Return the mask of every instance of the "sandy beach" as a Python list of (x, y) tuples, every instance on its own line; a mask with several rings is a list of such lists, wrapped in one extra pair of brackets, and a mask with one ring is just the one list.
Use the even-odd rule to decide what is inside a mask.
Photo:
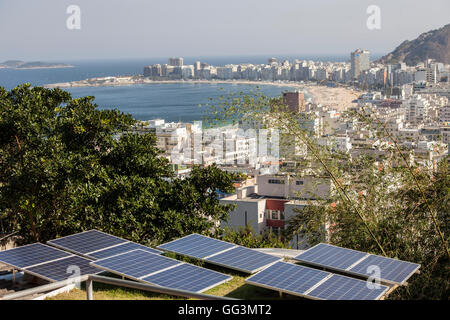
[(324, 105), (328, 106), (339, 111), (343, 111), (354, 104), (351, 102), (359, 97), (359, 93), (352, 89), (344, 87), (330, 87), (321, 85), (290, 82), (274, 81), (258, 81), (236, 80), (153, 80), (132, 76), (124, 76), (122, 77), (114, 77), (96, 78), (70, 82), (50, 84), (44, 86), (48, 88), (62, 88), (85, 87), (110, 86), (123, 86), (139, 84), (169, 84), (180, 83), (193, 84), (197, 83), (204, 84), (234, 84), (238, 85), (242, 84), (249, 85), (267, 85), (284, 87), (288, 87), (295, 90), (304, 91), (307, 95), (311, 97), (313, 103)]

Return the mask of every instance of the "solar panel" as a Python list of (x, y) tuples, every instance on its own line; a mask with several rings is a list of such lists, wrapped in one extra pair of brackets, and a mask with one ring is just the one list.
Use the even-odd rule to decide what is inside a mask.
[(411, 275), (417, 271), (420, 266), (419, 264), (412, 263), (408, 262), (374, 255), (369, 255), (369, 256), (349, 270), (350, 273), (367, 276), (368, 277), (374, 275), (369, 271), (373, 270), (369, 266), (376, 266), (380, 268), (380, 278), (386, 282), (399, 284), (403, 284)]
[(270, 289), (281, 291), (295, 295), (303, 296), (306, 291), (330, 275), (330, 273), (290, 263), (282, 262), (277, 262), (271, 266), (246, 279), (245, 282), (258, 286)]
[(145, 246), (132, 242), (128, 242), (123, 244), (106, 249), (98, 251), (88, 254), (88, 256), (93, 258), (96, 259), (100, 259), (112, 256), (134, 250), (139, 249), (152, 253), (157, 254), (161, 254), (161, 251)]
[(321, 243), (293, 258), (296, 260), (309, 264), (364, 277), (377, 276), (374, 272), (372, 266), (379, 268), (380, 272), (379, 276), (381, 282), (392, 284), (404, 284), (409, 277), (420, 268), (420, 265), (404, 261), (383, 257), (362, 252)]
[(377, 288), (369, 288), (366, 281), (364, 281), (327, 272), (307, 267), (284, 262), (277, 262), (271, 266), (246, 279), (245, 282), (258, 286), (290, 294), (313, 299), (334, 300), (376, 300), (383, 296), (387, 291), (389, 287), (381, 285)]
[(3, 251), (0, 251), (0, 262), (2, 262), (18, 269), (23, 269), (32, 266), (55, 260), (70, 256), (71, 254), (49, 246), (39, 243), (32, 244)]
[(352, 250), (334, 246), (322, 243), (317, 245), (297, 256), (295, 259), (300, 261), (305, 262), (316, 265), (329, 267), (339, 269), (346, 269), (367, 255), (367, 253)]
[(184, 263), (164, 271), (159, 272), (147, 277), (141, 279), (152, 284), (171, 288), (184, 290), (194, 292), (202, 292), (229, 280), (233, 277), (224, 274), (189, 264)]
[(91, 265), (118, 274), (131, 278), (136, 280), (140, 278), (173, 266), (181, 264), (182, 262), (159, 255), (154, 254), (138, 249), (139, 250), (130, 251), (125, 253), (91, 262)]
[(95, 261), (89, 264), (111, 272), (117, 274), (143, 282), (147, 282), (156, 285), (195, 292), (201, 292), (231, 279), (231, 277), (217, 272), (196, 266), (184, 263), (180, 261), (138, 249), (111, 257)]
[(223, 241), (211, 238), (197, 234), (192, 234), (182, 238), (163, 244), (157, 247), (158, 248), (167, 251), (199, 259), (202, 259), (211, 255), (216, 254), (223, 251), (231, 248), (236, 247), (236, 245)]
[(128, 241), (115, 236), (104, 233), (97, 230), (91, 230), (79, 233), (56, 239), (48, 241), (47, 243), (56, 247), (78, 254), (85, 255), (92, 252), (108, 248), (110, 247), (128, 242)]
[(77, 256), (70, 256), (70, 257), (46, 263), (25, 269), (25, 273), (29, 273), (52, 282), (65, 280), (74, 276), (79, 276), (91, 274), (96, 274), (102, 271), (98, 269), (89, 265), (91, 261), (87, 259)]
[(325, 300), (377, 300), (383, 296), (390, 287), (380, 285), (377, 287), (369, 288), (366, 281), (356, 279), (344, 276), (333, 274), (332, 276), (312, 290), (311, 290), (306, 294), (313, 298)]
[(271, 255), (254, 250), (239, 246), (223, 252), (209, 257), (204, 260), (206, 261), (215, 264), (231, 268), (240, 271), (248, 273), (252, 273), (256, 272), (262, 268), (282, 259)]

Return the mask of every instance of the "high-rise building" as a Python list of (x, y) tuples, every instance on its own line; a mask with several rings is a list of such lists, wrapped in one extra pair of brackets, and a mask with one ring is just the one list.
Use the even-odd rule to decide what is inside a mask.
[(287, 92), (283, 93), (283, 102), (288, 106), (289, 110), (295, 113), (305, 111), (305, 103), (304, 94), (301, 92)]
[(183, 66), (183, 58), (179, 57), (175, 57), (177, 58), (169, 58), (168, 62), (169, 66), (179, 67)]
[(156, 65), (152, 65), (151, 75), (154, 77), (158, 77), (162, 76), (162, 69), (160, 64), (154, 64)]
[(144, 77), (150, 77), (152, 74), (152, 67), (150, 66), (145, 66), (144, 69)]
[(370, 67), (370, 52), (367, 50), (358, 49), (351, 53), (351, 74), (353, 79), (358, 79), (359, 76), (361, 72), (369, 69)]

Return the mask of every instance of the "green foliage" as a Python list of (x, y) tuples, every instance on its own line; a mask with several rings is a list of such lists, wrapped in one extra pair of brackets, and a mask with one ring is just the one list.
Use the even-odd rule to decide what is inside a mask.
[(255, 233), (250, 225), (245, 227), (240, 227), (237, 231), (226, 228), (222, 230), (217, 231), (216, 237), (222, 240), (233, 243), (250, 248), (289, 248), (288, 244), (279, 237), (270, 232), (266, 232), (261, 235)]
[(228, 192), (233, 191), (233, 182), (237, 177), (222, 171), (214, 165), (207, 168), (194, 167), (190, 176), (184, 180), (175, 178), (166, 160), (155, 146), (156, 140), (154, 135), (133, 134), (130, 130), (135, 120), (117, 110), (99, 110), (91, 97), (72, 99), (69, 93), (58, 89), (52, 90), (24, 85), (9, 92), (0, 87), (0, 220), (4, 229), (18, 231), (23, 242), (45, 241), (56, 237), (94, 228), (145, 244), (158, 243), (195, 232), (208, 233), (216, 228), (215, 221), (226, 218), (231, 206), (219, 205), (217, 191)]

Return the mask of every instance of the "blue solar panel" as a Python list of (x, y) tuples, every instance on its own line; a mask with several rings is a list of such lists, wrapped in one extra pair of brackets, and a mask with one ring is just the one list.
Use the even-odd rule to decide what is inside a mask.
[(176, 260), (159, 255), (153, 254), (139, 249), (92, 262), (90, 264), (105, 270), (125, 276), (129, 278), (139, 279), (140, 278), (162, 270), (166, 268), (181, 264), (181, 262)]
[(95, 230), (91, 230), (84, 232), (48, 241), (47, 243), (52, 245), (72, 252), (78, 254), (85, 255), (94, 251), (105, 249), (112, 246), (127, 242), (129, 241)]
[(154, 249), (132, 242), (127, 242), (127, 243), (116, 246), (89, 254), (89, 257), (91, 257), (95, 259), (100, 259), (112, 256), (134, 250), (139, 249), (152, 253), (157, 254), (161, 254), (161, 251)]
[(283, 262), (278, 262), (245, 280), (245, 282), (258, 286), (313, 299), (334, 300), (372, 300), (379, 299), (390, 288), (382, 285), (377, 288), (369, 288), (366, 281), (338, 275), (323, 271), (299, 265)]
[(378, 287), (369, 288), (367, 281), (364, 281), (334, 274), (328, 279), (309, 292), (307, 295), (316, 299), (331, 300), (377, 300), (390, 288), (382, 285)]
[[(33, 267), (27, 268), (24, 272), (30, 273), (42, 278), (46, 279), (50, 281), (61, 281), (75, 276), (79, 276), (91, 274), (96, 274), (102, 271), (98, 269), (89, 265), (91, 261), (87, 259), (77, 256), (71, 256), (63, 259), (50, 262)], [(79, 271), (79, 274), (75, 273)]]
[(330, 273), (302, 266), (284, 262), (277, 262), (271, 266), (246, 279), (245, 281), (254, 285), (281, 291), (297, 295), (303, 295), (309, 289), (330, 275)]
[(346, 269), (362, 258), (368, 254), (357, 251), (334, 246), (322, 243), (317, 245), (306, 251), (294, 258), (296, 260), (312, 264), (317, 265), (328, 267), (334, 269), (344, 270)]
[(205, 261), (215, 264), (227, 267), (241, 271), (249, 273), (253, 273), (264, 267), (282, 259), (280, 258), (254, 250), (239, 246), (232, 249), (205, 259)]
[(211, 270), (184, 263), (180, 265), (141, 279), (152, 284), (166, 287), (194, 292), (202, 292), (231, 279), (231, 277)]
[(349, 270), (352, 273), (363, 275), (368, 277), (370, 276), (374, 276), (373, 269), (368, 267), (374, 266), (378, 267), (380, 271), (380, 278), (385, 281), (394, 283), (401, 284), (409, 278), (421, 265), (413, 263), (408, 262), (374, 255), (371, 255), (359, 263)]
[(308, 250), (293, 259), (313, 265), (327, 268), (365, 277), (374, 276), (378, 276), (370, 266), (380, 267), (380, 281), (386, 283), (403, 284), (421, 265), (404, 261), (383, 257), (349, 249), (339, 247), (321, 243)]
[(0, 252), (0, 261), (11, 266), (21, 269), (46, 262), (67, 257), (72, 255), (68, 253), (51, 247), (40, 243), (35, 243), (28, 245), (24, 246), (3, 251)]
[(201, 259), (220, 252), (227, 249), (235, 247), (236, 245), (226, 242), (197, 234), (192, 234), (182, 238), (163, 244), (157, 247), (158, 248), (167, 251), (173, 252), (179, 254)]

